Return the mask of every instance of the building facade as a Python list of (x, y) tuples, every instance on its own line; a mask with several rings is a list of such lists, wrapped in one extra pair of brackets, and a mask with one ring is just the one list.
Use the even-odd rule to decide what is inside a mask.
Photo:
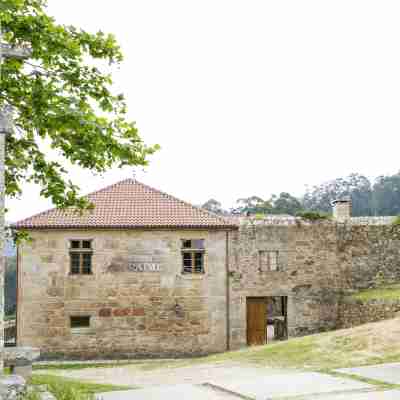
[(387, 219), (354, 219), (350, 217), (350, 203), (345, 201), (337, 202), (339, 220), (312, 223), (298, 218), (280, 218), (246, 219), (233, 222), (192, 206), (133, 180), (126, 180), (88, 196), (96, 207), (91, 214), (80, 216), (71, 212), (52, 210), (17, 223), (15, 228), (27, 230), (33, 239), (18, 248), (18, 292), (17, 345), (40, 347), (43, 358), (116, 358), (196, 355), (213, 353), (336, 328), (340, 299), (343, 294), (355, 289), (373, 286), (378, 279), (392, 282), (400, 279), (400, 230)]

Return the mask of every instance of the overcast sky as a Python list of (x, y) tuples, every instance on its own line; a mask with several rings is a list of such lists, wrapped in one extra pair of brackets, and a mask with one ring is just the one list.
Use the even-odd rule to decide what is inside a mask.
[[(372, 177), (398, 172), (399, 168), (400, 92), (400, 1), (314, 0), (273, 0), (167, 0), (107, 0), (49, 0), (49, 12), (61, 23), (76, 25), (91, 31), (101, 30), (115, 34), (125, 54), (125, 61), (115, 75), (116, 88), (124, 92), (128, 100), (130, 118), (136, 122), (142, 137), (149, 144), (159, 143), (162, 147), (145, 172), (138, 171), (136, 175), (139, 180), (196, 204), (201, 204), (213, 196), (229, 208), (238, 197), (257, 195), (267, 198), (273, 193), (285, 191), (301, 196), (306, 186), (356, 172)], [(51, 204), (40, 199), (36, 188), (26, 186), (21, 200), (7, 202), (10, 209), (7, 219), (12, 222), (47, 208)], [(70, 176), (86, 193), (132, 175), (132, 170), (114, 170), (101, 177), (93, 177), (90, 173), (74, 168)]]

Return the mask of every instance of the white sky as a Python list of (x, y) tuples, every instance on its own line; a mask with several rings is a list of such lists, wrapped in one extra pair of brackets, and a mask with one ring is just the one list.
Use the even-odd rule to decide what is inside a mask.
[[(288, 191), (296, 195), (302, 195), (306, 184), (313, 184), (357, 172), (373, 177), (399, 171), (400, 114), (400, 1), (338, 0), (279, 0), (167, 0), (91, 0), (49, 0), (50, 12), (60, 23), (73, 24), (92, 31), (101, 30), (115, 34), (125, 54), (125, 60), (115, 77), (117, 87), (122, 89), (128, 100), (130, 116), (136, 123), (145, 142), (161, 144), (162, 149), (152, 160), (150, 167), (136, 175), (139, 180), (196, 204), (201, 204), (213, 196), (229, 208), (237, 198), (254, 195), (267, 198), (273, 193)], [(9, 213), (6, 220), (13, 221), (48, 208), (50, 203), (39, 198), (37, 189), (26, 185), (21, 201), (8, 201)], [(74, 168), (70, 176), (86, 193), (132, 175), (130, 170), (112, 170), (103, 177), (93, 177), (91, 173)]]

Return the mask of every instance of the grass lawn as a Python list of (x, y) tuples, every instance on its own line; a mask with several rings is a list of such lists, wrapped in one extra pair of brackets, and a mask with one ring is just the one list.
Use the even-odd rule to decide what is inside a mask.
[(374, 300), (400, 300), (400, 285), (391, 285), (383, 287), (380, 288), (363, 290), (348, 297), (354, 299), (363, 301)]
[(167, 368), (179, 366), (191, 365), (194, 360), (200, 360), (198, 359), (155, 359), (153, 360), (137, 360), (116, 362), (104, 363), (91, 362), (85, 363), (76, 362), (64, 363), (37, 364), (33, 366), (33, 370), (37, 371), (44, 370), (48, 371), (57, 370), (79, 370), (91, 368), (111, 368), (127, 366), (131, 366), (140, 371), (149, 371), (167, 367)]
[(234, 352), (230, 352), (207, 357), (208, 362), (231, 361), (251, 363), (263, 366), (320, 370), (350, 367), (400, 361), (400, 348), (398, 344), (400, 340), (400, 319), (395, 319), (367, 324), (350, 329), (346, 329), (303, 337), (264, 346), (254, 347)]
[(93, 362), (89, 363), (72, 362), (70, 363), (61, 363), (39, 364), (33, 365), (33, 370), (78, 370), (90, 368), (111, 368), (125, 366), (130, 365), (134, 362), (119, 362), (101, 363), (97, 363)]
[[(30, 380), (31, 385), (47, 385), (50, 391), (55, 395), (57, 399), (63, 399), (63, 400), (79, 398), (80, 395), (89, 395), (97, 393), (112, 391), (135, 389), (133, 387), (102, 384), (98, 384), (82, 382), (77, 380), (64, 378), (59, 376), (34, 374)], [(76, 394), (71, 396), (67, 394), (72, 393)]]

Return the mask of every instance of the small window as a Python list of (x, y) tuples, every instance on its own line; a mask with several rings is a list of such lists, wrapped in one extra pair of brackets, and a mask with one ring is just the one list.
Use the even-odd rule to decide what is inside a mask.
[(70, 242), (70, 245), (71, 249), (79, 249), (80, 247), (80, 241), (74, 241), (74, 240)]
[(87, 240), (83, 241), (82, 242), (82, 248), (87, 249), (91, 249), (91, 241), (85, 241)]
[(70, 240), (70, 273), (74, 275), (79, 274), (83, 274), (87, 275), (92, 274), (92, 240)]
[(278, 256), (278, 251), (260, 251), (259, 254), (259, 266), (260, 272), (273, 271), (278, 271), (279, 269)]
[(194, 239), (190, 240), (182, 240), (182, 246), (183, 248), (204, 250), (204, 239)]
[(70, 319), (70, 325), (71, 329), (85, 328), (89, 328), (90, 326), (90, 316), (71, 316)]
[(183, 273), (190, 274), (196, 273), (197, 274), (204, 273), (204, 239), (193, 239), (191, 240), (182, 240), (182, 251)]
[(278, 252), (274, 251), (270, 252), (269, 253), (269, 267), (271, 271), (275, 271), (278, 270)]

